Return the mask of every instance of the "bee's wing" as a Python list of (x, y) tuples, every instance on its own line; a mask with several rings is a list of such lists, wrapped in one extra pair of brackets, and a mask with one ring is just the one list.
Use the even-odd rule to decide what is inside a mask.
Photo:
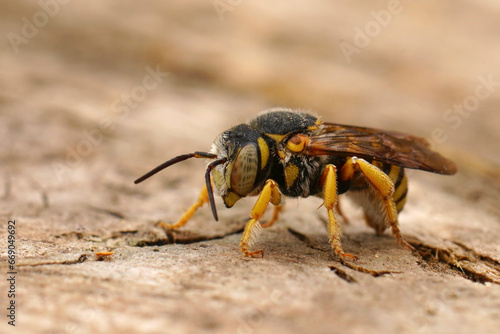
[(324, 132), (316, 136), (311, 137), (309, 142), (305, 150), (305, 154), (312, 155), (354, 156), (371, 160), (376, 160), (386, 163), (408, 168), (418, 169), (431, 172), (450, 175), (455, 174), (457, 169), (455, 164), (438, 153), (433, 151), (429, 148), (429, 144), (425, 139), (398, 132), (388, 131), (328, 123), (324, 123)]

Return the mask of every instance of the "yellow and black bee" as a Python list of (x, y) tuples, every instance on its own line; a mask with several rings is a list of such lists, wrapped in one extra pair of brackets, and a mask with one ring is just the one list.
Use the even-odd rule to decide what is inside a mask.
[[(215, 140), (209, 153), (197, 152), (176, 157), (162, 164), (135, 181), (136, 184), (143, 181), (161, 170), (181, 161), (191, 158), (216, 159), (207, 166), (205, 177), (206, 182), (197, 201), (181, 218), (175, 225), (159, 224), (166, 229), (176, 229), (186, 224), (197, 209), (206, 203), (210, 203), (214, 218), (218, 220), (215, 204), (212, 183), (228, 209), (243, 197), (259, 195), (243, 234), (240, 245), (241, 252), (248, 257), (262, 256), (262, 250), (249, 251), (261, 227), (270, 227), (276, 220), (282, 208), (282, 195), (289, 197), (307, 197), (312, 195), (322, 197), (328, 216), (328, 232), (331, 245), (336, 254), (343, 258), (357, 259), (354, 255), (344, 252), (340, 243), (341, 229), (336, 218), (337, 212), (336, 208), (338, 195), (348, 192), (356, 202), (363, 207), (367, 224), (380, 234), (389, 227), (399, 243), (407, 249), (414, 249), (402, 238), (398, 225), (398, 213), (404, 208), (408, 189), (405, 168), (412, 168), (442, 174), (451, 175), (457, 172), (455, 164), (430, 149), (427, 140), (403, 133), (322, 122), (319, 118), (308, 113), (282, 108), (269, 109), (247, 123), (238, 125), (220, 134)], [(262, 225), (259, 221), (270, 202), (276, 207), (270, 221)]]

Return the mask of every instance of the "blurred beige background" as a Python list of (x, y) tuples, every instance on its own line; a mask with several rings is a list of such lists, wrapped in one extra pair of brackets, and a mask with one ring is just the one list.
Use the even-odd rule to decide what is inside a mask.
[[(7, 220), (18, 221), (18, 325), (13, 332), (74, 333), (128, 330), (139, 332), (304, 332), (363, 332), (369, 329), (391, 333), (485, 332), (500, 325), (498, 315), (500, 291), (499, 151), (500, 97), (500, 4), (496, 0), (420, 1), (226, 1), (85, 1), (5, 1), (0, 6), (0, 137), (0, 179), (1, 253), (5, 257)], [(328, 249), (317, 199), (292, 201), (280, 224), (262, 234), (258, 244), (266, 250), (266, 259), (253, 261), (243, 260), (237, 252), (239, 233), (221, 239), (186, 245), (165, 245), (165, 234), (152, 226), (156, 219), (174, 221), (195, 199), (203, 180), (203, 161), (187, 161), (136, 187), (131, 182), (139, 175), (174, 155), (208, 149), (218, 133), (275, 105), (314, 111), (326, 121), (403, 131), (431, 139), (434, 148), (458, 162), (460, 173), (452, 178), (411, 171), (409, 205), (401, 217), (401, 232), (423, 248), (413, 255), (399, 248), (389, 235), (379, 239), (363, 224), (359, 210), (346, 203), (353, 224), (346, 226), (344, 246), (360, 256), (360, 265), (377, 270), (396, 271), (400, 274), (373, 277), (342, 266), (335, 257), (305, 245), (288, 233), (287, 228), (301, 231)], [(219, 203), (221, 223), (212, 222), (209, 210), (203, 210), (186, 229), (204, 235), (225, 234), (245, 219), (255, 199), (250, 199), (228, 211)], [(96, 262), (91, 253), (102, 249), (116, 252), (112, 260)], [(337, 267), (357, 280), (352, 285), (333, 273), (329, 266)], [(76, 261), (83, 253), (88, 255), (86, 262), (67, 265)], [(138, 248), (138, 240), (156, 246)], [(13, 330), (2, 320), (2, 330)]]

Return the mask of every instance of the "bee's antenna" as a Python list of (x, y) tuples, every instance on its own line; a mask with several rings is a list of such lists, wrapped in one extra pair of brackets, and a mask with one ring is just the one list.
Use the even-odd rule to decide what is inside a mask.
[(193, 152), (195, 153), (186, 154), (178, 156), (169, 160), (158, 166), (144, 175), (135, 180), (133, 184), (138, 184), (159, 172), (164, 169), (172, 165), (190, 158), (204, 158), (213, 159), (218, 158), (216, 154), (207, 153), (203, 152)]
[(218, 221), (218, 217), (216, 209), (212, 186), (211, 181), (210, 174), (213, 169), (218, 165), (225, 163), (228, 160), (225, 158), (214, 161), (207, 166), (207, 168), (205, 176), (206, 186), (209, 198), (209, 200), (212, 212), (215, 220)]

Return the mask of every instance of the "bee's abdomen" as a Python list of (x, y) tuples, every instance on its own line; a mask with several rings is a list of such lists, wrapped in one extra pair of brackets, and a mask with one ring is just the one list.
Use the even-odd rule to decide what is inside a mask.
[(407, 195), (408, 189), (408, 181), (404, 168), (396, 166), (392, 166), (395, 168), (398, 168), (399, 170), (397, 178), (394, 182), (395, 187), (395, 191), (393, 195), (393, 199), (396, 205), (397, 211), (400, 212), (403, 208), (406, 202)]

